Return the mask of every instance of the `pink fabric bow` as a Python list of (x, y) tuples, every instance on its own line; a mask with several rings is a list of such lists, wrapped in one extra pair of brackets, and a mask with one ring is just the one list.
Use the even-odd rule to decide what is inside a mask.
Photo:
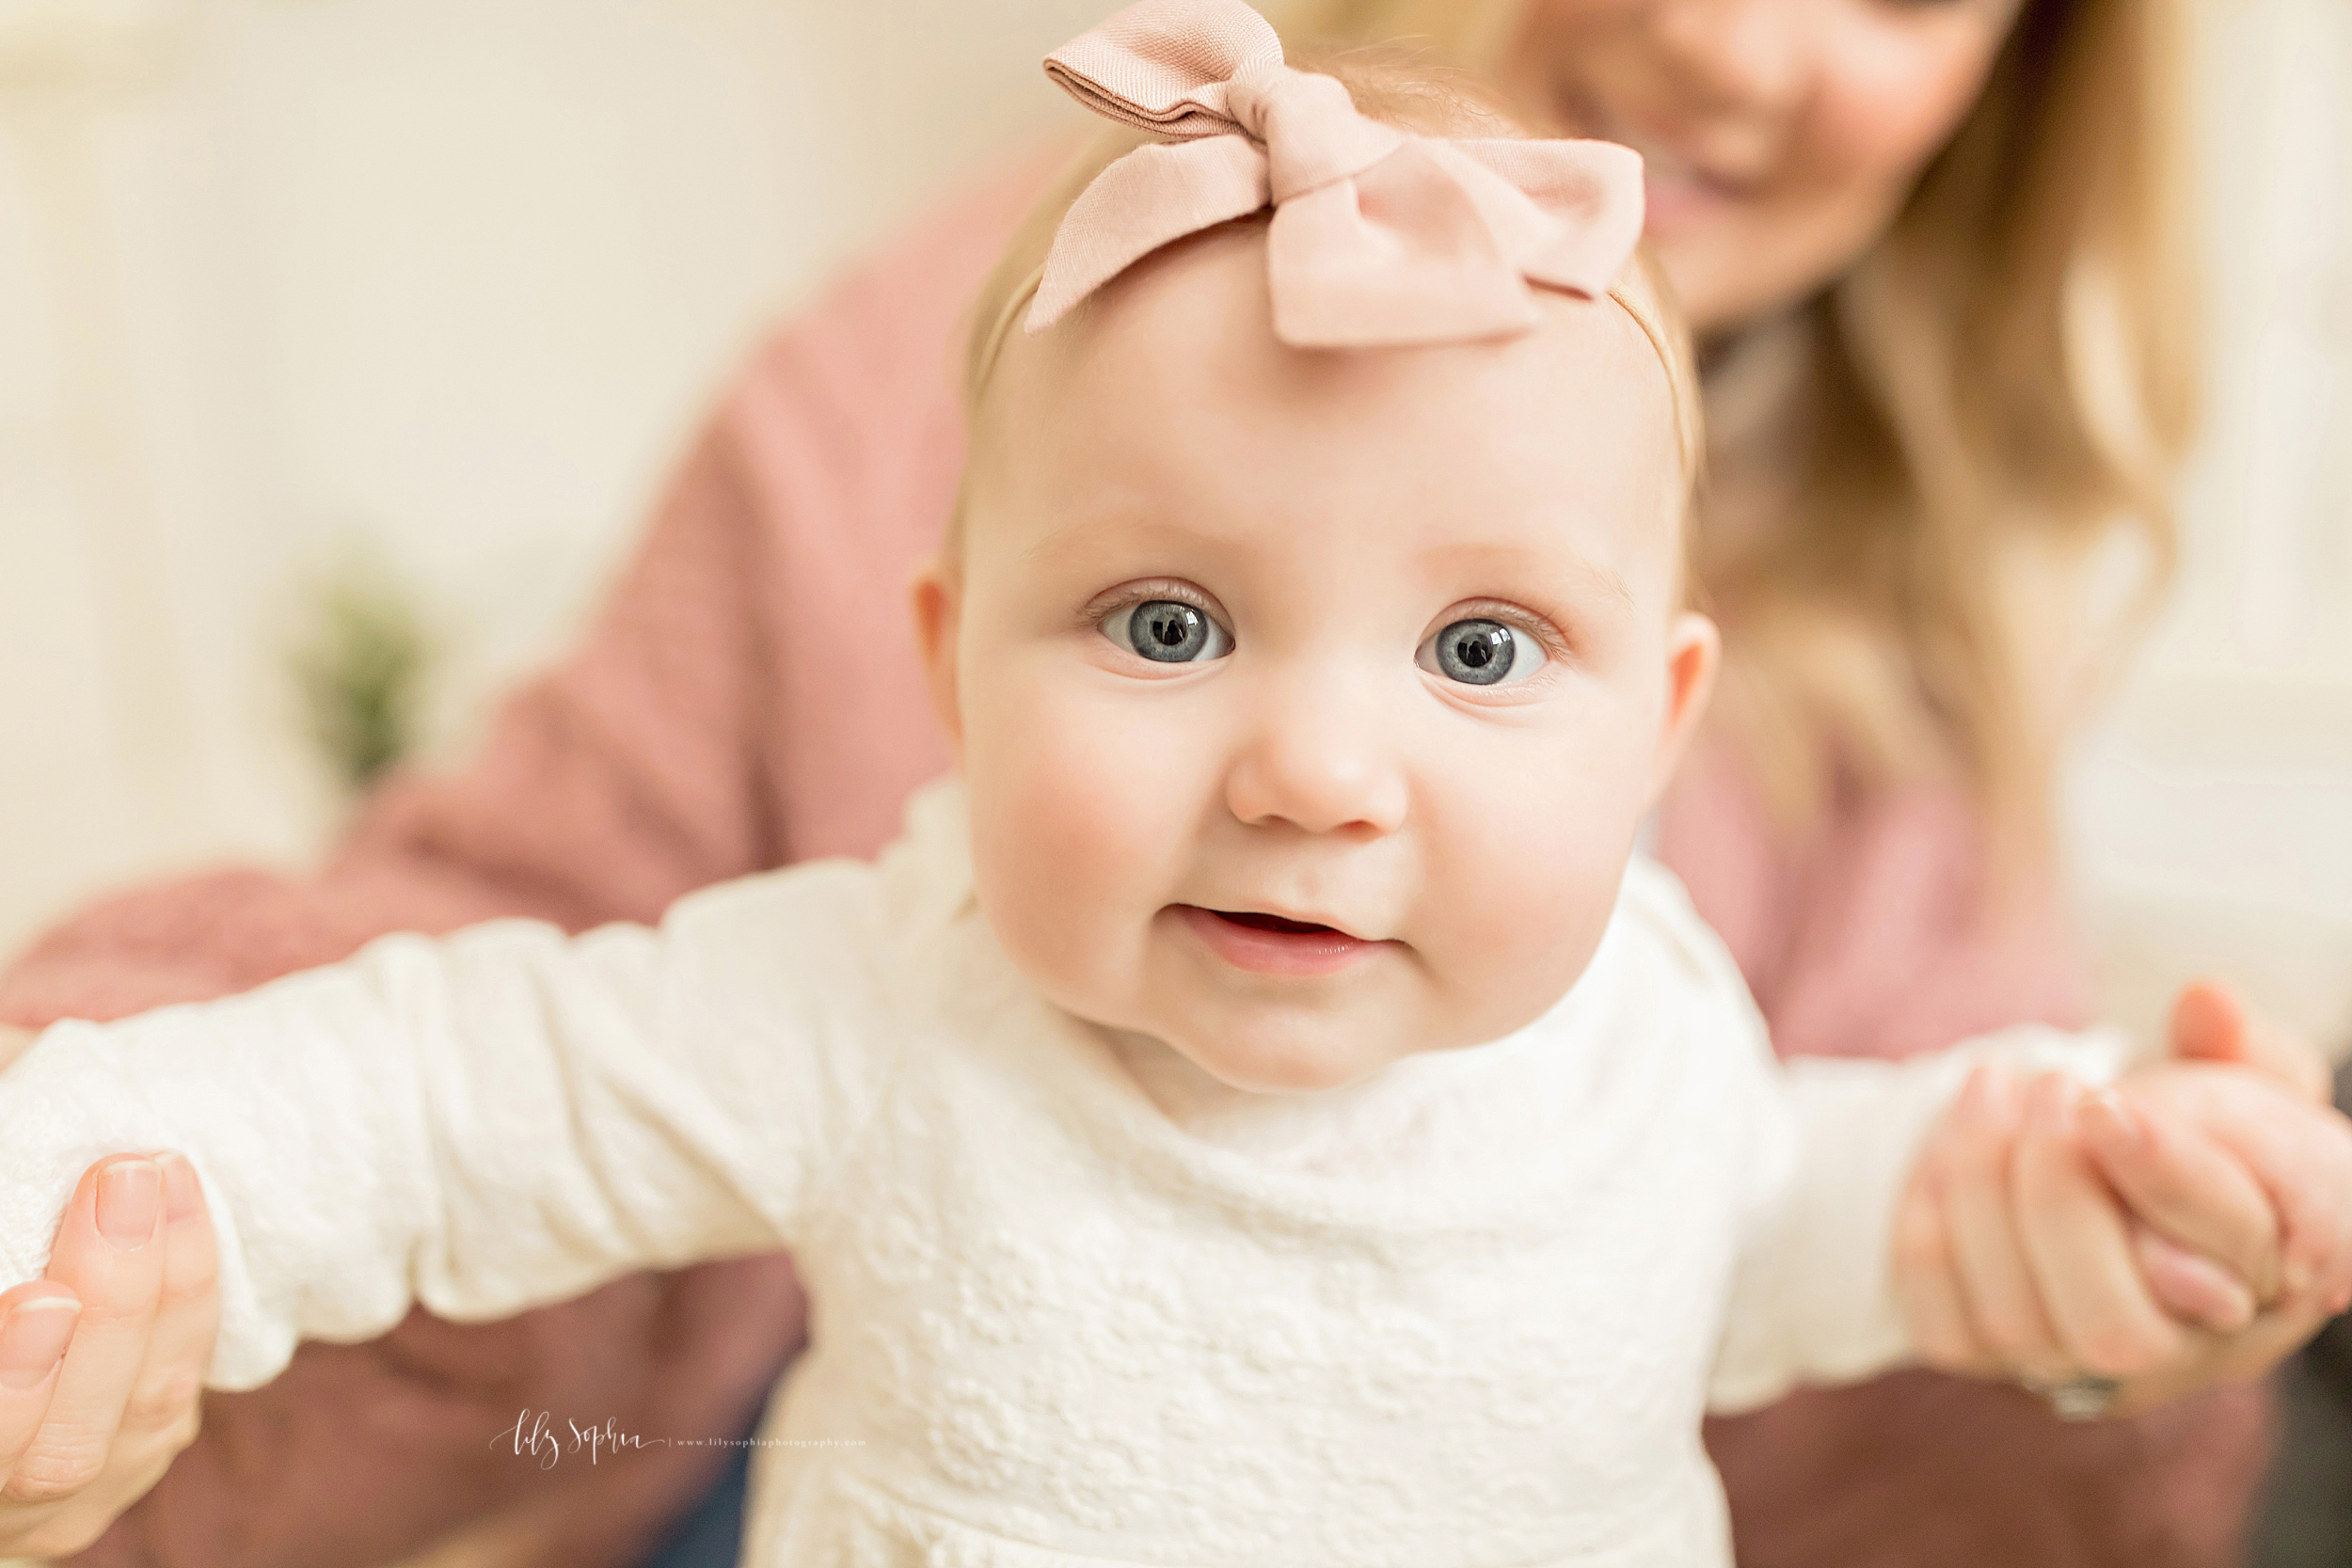
[(1538, 321), (1527, 282), (1597, 297), (1609, 289), (1639, 242), (1645, 216), (1640, 156), (1629, 149), (1594, 140), (1438, 139), (1409, 135), (1359, 115), (1339, 80), (1287, 67), (1274, 28), (1241, 0), (1139, 0), (1047, 57), (1047, 75), (1096, 114), (1174, 139), (1137, 150), (1108, 166), (1072, 205), (1054, 239), (1025, 325), (1039, 333), (1127, 267), (1175, 240), (1274, 205), (1267, 247), (1275, 332), (1298, 347), (1379, 346), (1468, 340), (1521, 333)]

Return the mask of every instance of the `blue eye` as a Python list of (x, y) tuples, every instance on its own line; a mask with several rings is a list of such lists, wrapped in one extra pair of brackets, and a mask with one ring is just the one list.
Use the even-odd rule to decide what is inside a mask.
[(1541, 669), (1547, 658), (1535, 638), (1493, 619), (1472, 618), (1449, 623), (1423, 644), (1415, 660), (1420, 667), (1457, 683), (1481, 687), (1509, 686), (1525, 681)]
[(1123, 645), (1145, 659), (1160, 663), (1186, 663), (1216, 658), (1231, 653), (1233, 643), (1229, 632), (1195, 606), (1180, 600), (1153, 599), (1124, 607), (1105, 617), (1101, 629), (1110, 641)]

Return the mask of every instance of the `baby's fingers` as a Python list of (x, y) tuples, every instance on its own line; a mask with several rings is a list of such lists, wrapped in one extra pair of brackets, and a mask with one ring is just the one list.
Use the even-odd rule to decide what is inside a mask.
[(2278, 1293), (2280, 1264), (2279, 1230), (2274, 1208), (2262, 1184), (2224, 1149), (2183, 1125), (2153, 1103), (2137, 1105), (2114, 1089), (2089, 1095), (2080, 1108), (2078, 1124), (2101, 1171), (2141, 1221), (2184, 1250), (2214, 1260), (2244, 1281), (2257, 1301), (2268, 1301)]
[(2010, 1188), (2011, 1147), (2021, 1108), (2014, 1072), (2004, 1064), (1986, 1064), (1974, 1070), (1947, 1116), (1934, 1151), (1945, 1227), (1944, 1236), (1976, 1339), (2009, 1370), (2056, 1376), (2067, 1371), (2067, 1359), (2045, 1310), (2015, 1224)]
[(2026, 1128), (2017, 1146), (2013, 1172), (2017, 1224), (2052, 1323), (2073, 1361), (2083, 1370), (2109, 1377), (2130, 1377), (2154, 1370), (2178, 1358), (2187, 1344), (2181, 1331), (2152, 1300), (2141, 1276), (2122, 1216), (2076, 1141), (2072, 1114), (2075, 1087), (2053, 1073), (2032, 1087)]
[(8, 1479), (7, 1497), (37, 1503), (72, 1497), (102, 1474), (136, 1373), (145, 1356), (164, 1270), (164, 1176), (156, 1161), (141, 1156), (120, 1156), (100, 1161), (86, 1173), (65, 1213), (47, 1276), (77, 1296), (84, 1305), (41, 1430)]
[(1990, 1375), (2001, 1370), (2000, 1363), (1978, 1340), (1954, 1262), (1944, 1210), (1944, 1195), (1932, 1170), (1925, 1170), (1911, 1183), (1899, 1204), (1893, 1235), (1896, 1295), (1918, 1354), (1926, 1364), (1947, 1372)]

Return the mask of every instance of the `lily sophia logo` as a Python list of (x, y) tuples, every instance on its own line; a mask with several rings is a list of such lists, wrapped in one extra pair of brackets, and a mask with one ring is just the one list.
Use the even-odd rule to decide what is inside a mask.
[(650, 1447), (673, 1447), (672, 1439), (645, 1437), (621, 1433), (610, 1418), (601, 1427), (583, 1428), (567, 1418), (564, 1424), (569, 1431), (568, 1442), (555, 1431), (551, 1411), (532, 1412), (527, 1408), (521, 1411), (514, 1427), (491, 1439), (492, 1447), (511, 1440), (516, 1455), (529, 1454), (536, 1458), (542, 1470), (553, 1468), (564, 1452), (578, 1453), (584, 1450), (594, 1465), (603, 1454)]
[(543, 1470), (553, 1468), (565, 1453), (586, 1453), (593, 1466), (603, 1457), (645, 1448), (778, 1447), (863, 1447), (863, 1439), (797, 1439), (753, 1437), (693, 1438), (647, 1437), (621, 1432), (611, 1418), (600, 1426), (582, 1427), (568, 1418), (563, 1424), (564, 1432), (558, 1431), (551, 1412), (524, 1409), (511, 1428), (495, 1435), (488, 1446), (510, 1444), (516, 1456), (531, 1455)]

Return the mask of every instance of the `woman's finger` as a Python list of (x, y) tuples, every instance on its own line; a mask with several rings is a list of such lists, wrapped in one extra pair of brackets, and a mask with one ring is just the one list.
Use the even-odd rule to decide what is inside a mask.
[(2126, 1085), (2125, 1091), (2137, 1107), (2160, 1098), (2180, 1120), (2192, 1121), (2259, 1180), (2274, 1207), (2280, 1231), (2280, 1287), (2285, 1297), (2312, 1296), (2325, 1304), (2352, 1300), (2352, 1122), (2330, 1108), (2304, 1104), (2246, 1069), (2221, 1067), (2180, 1069), (2193, 1076)]
[(202, 1376), (210, 1361), (218, 1323), (217, 1264), (215, 1237), (194, 1166), (184, 1156), (166, 1151), (156, 1157), (164, 1174), (165, 1206), (164, 1266), (155, 1323), (123, 1415), (122, 1433), (126, 1438), (154, 1438), (175, 1449), (194, 1438), (199, 1418)]
[(2181, 1356), (2187, 1345), (2182, 1332), (2153, 1300), (2140, 1273), (2123, 1216), (2078, 1143), (2072, 1112), (2078, 1088), (2055, 1072), (2032, 1085), (2026, 1124), (2015, 1148), (2012, 1194), (2018, 1229), (2047, 1314), (2070, 1360), (2079, 1369), (2115, 1378), (2143, 1375)]
[(2116, 1188), (2137, 1218), (2185, 1251), (2213, 1259), (2246, 1284), (2257, 1301), (2272, 1300), (2280, 1291), (2280, 1229), (2269, 1195), (2245, 1165), (2210, 1138), (2201, 1135), (2158, 1103), (2137, 1105), (2113, 1087), (2087, 1096), (2078, 1109), (2077, 1122), (2101, 1174)]
[(2021, 1110), (2015, 1073), (1997, 1062), (1975, 1070), (1946, 1120), (1951, 1135), (1939, 1148), (1939, 1172), (1950, 1250), (1976, 1339), (2010, 1369), (2035, 1375), (2059, 1376), (2071, 1369), (2048, 1319), (2014, 1227), (2010, 1193), (2010, 1158)]
[(2209, 1259), (2188, 1252), (2142, 1225), (2131, 1227), (2134, 1252), (2155, 1303), (2179, 1322), (2199, 1325), (2222, 1335), (2235, 1334), (2251, 1323), (2259, 1308), (2251, 1291), (2234, 1275)]
[(2204, 980), (2186, 986), (2175, 1002), (2169, 1020), (2170, 1054), (2177, 1059), (2238, 1064), (2265, 1072), (2304, 1099), (2323, 1106), (2330, 1101), (2331, 1076), (2324, 1057), (2293, 1031), (2248, 1007), (2233, 988), (2219, 981)]
[(41, 1428), (54, 1394), (56, 1378), (80, 1314), (80, 1302), (70, 1292), (49, 1281), (32, 1281), (0, 1294), (0, 1497), (7, 1496), (7, 1485)]
[(84, 1305), (41, 1430), (10, 1476), (9, 1494), (23, 1501), (47, 1501), (70, 1497), (92, 1483), (103, 1472), (134, 1382), (146, 1352), (163, 1274), (163, 1173), (153, 1159), (135, 1155), (111, 1157), (92, 1164), (78, 1185), (59, 1231), (46, 1277), (69, 1289)]

